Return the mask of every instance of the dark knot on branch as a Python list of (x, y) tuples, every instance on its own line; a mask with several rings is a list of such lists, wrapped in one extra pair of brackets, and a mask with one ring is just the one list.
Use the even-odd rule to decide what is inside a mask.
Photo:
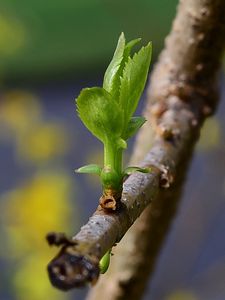
[(99, 268), (99, 263), (98, 259), (93, 257), (94, 256), (82, 255), (76, 248), (77, 242), (71, 239), (67, 238), (64, 234), (50, 233), (47, 237), (48, 244), (58, 246), (63, 245), (60, 251), (56, 257), (49, 263), (47, 267), (49, 278), (53, 286), (57, 288), (66, 291), (78, 287), (82, 287), (88, 284), (95, 284), (99, 276), (100, 271)]
[(48, 272), (50, 280), (53, 286), (62, 290), (66, 291), (73, 288), (79, 287), (83, 287), (89, 283), (94, 284), (97, 280), (99, 276), (99, 268), (97, 264), (85, 257), (81, 255), (75, 255), (68, 253), (64, 253), (52, 260), (48, 265)]

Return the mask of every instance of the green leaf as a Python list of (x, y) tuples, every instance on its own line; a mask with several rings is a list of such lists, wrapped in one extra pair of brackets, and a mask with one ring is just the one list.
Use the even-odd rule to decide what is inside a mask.
[(141, 48), (139, 52), (134, 54), (133, 58), (129, 57), (122, 74), (121, 80), (120, 93), (120, 97), (119, 102), (124, 111), (124, 122), (125, 128), (134, 112), (135, 111), (142, 93), (146, 82), (150, 63), (151, 57), (151, 42), (146, 46)]
[(126, 45), (124, 50), (123, 57), (123, 58), (120, 64), (120, 68), (118, 70), (114, 79), (114, 80), (111, 93), (113, 97), (116, 101), (119, 101), (120, 92), (121, 76), (122, 76), (125, 65), (128, 60), (130, 53), (130, 52), (135, 45), (141, 40), (139, 37), (138, 39), (132, 40)]
[(103, 274), (106, 272), (109, 266), (110, 262), (111, 250), (107, 251), (106, 253), (101, 259), (99, 263), (100, 273)]
[(100, 175), (102, 170), (103, 169), (99, 166), (95, 164), (91, 164), (81, 167), (80, 168), (75, 170), (75, 172), (80, 173), (84, 173), (95, 174)]
[(83, 122), (86, 127), (99, 139), (105, 144), (107, 141), (111, 141), (116, 140), (121, 136), (123, 128), (123, 115), (122, 111), (117, 102), (113, 100), (110, 94), (102, 88), (95, 87), (91, 88), (87, 88), (82, 90), (76, 101), (77, 105), (77, 109), (79, 116)]
[(124, 66), (125, 64), (128, 60), (128, 58), (132, 49), (135, 45), (141, 41), (141, 38), (137, 38), (137, 39), (132, 40), (126, 44), (124, 51), (123, 58), (123, 60)]
[(149, 173), (151, 170), (151, 168), (143, 168), (131, 166), (129, 167), (127, 167), (124, 171), (123, 173), (126, 175), (130, 175), (136, 172), (147, 173)]
[(135, 134), (136, 134), (136, 133), (141, 126), (146, 122), (146, 119), (143, 117), (132, 117), (129, 122), (125, 132), (123, 135), (123, 138), (126, 140)]
[(123, 33), (121, 33), (118, 42), (113, 58), (104, 75), (103, 88), (109, 92), (116, 101), (118, 101), (119, 97), (120, 77), (122, 76), (123, 70), (130, 54), (131, 49), (141, 40), (140, 38), (132, 40), (125, 45), (125, 37)]
[(124, 50), (125, 48), (125, 37), (123, 32), (122, 32), (119, 38), (117, 46), (112, 59), (106, 71), (104, 76), (103, 87), (106, 90), (110, 93), (112, 94), (112, 92), (114, 88), (118, 70), (119, 70), (121, 62), (122, 62)]

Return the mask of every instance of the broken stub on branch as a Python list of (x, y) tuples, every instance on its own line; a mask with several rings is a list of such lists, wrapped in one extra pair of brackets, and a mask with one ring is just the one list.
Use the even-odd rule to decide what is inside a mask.
[(61, 250), (55, 258), (48, 264), (47, 268), (50, 280), (53, 286), (65, 291), (75, 288), (82, 287), (88, 284), (95, 284), (99, 276), (100, 271), (99, 268), (99, 260), (90, 254), (91, 255), (83, 255), (77, 251), (76, 246), (79, 244), (71, 239), (70, 239), (61, 233), (49, 233), (46, 238), (49, 244), (49, 245), (62, 246)]

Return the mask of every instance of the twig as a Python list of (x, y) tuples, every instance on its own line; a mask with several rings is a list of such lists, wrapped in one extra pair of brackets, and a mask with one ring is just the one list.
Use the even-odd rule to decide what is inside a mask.
[(99, 274), (99, 268), (98, 266), (99, 260), (105, 253), (109, 249), (115, 244), (119, 242), (122, 237), (145, 208), (155, 196), (159, 188), (158, 185), (161, 172), (157, 166), (151, 165), (151, 157), (143, 165), (147, 167), (151, 166), (152, 172), (149, 174), (135, 174), (130, 176), (127, 180), (124, 185), (120, 209), (114, 212), (107, 212), (99, 206), (95, 213), (89, 220), (87, 224), (81, 228), (80, 232), (70, 241), (66, 241), (63, 234), (62, 243), (57, 235), (51, 234), (47, 237), (50, 244), (63, 245), (59, 255), (49, 264), (48, 268), (53, 285), (66, 290), (75, 287), (84, 285), (89, 282), (95, 282)]

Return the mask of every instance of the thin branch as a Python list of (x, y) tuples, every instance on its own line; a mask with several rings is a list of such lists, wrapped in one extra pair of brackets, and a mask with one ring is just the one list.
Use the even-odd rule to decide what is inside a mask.
[[(162, 238), (157, 236), (164, 236), (164, 231), (157, 233), (157, 227), (165, 218), (159, 218), (168, 207), (168, 211), (174, 211), (175, 205), (166, 202), (164, 197), (158, 197), (164, 194), (166, 198), (178, 193), (176, 188), (180, 180), (177, 172), (180, 168), (182, 161), (186, 162), (197, 136), (204, 117), (213, 110), (216, 97), (215, 80), (222, 52), (224, 39), (224, 1), (220, 0), (190, 0), (181, 2), (177, 17), (174, 23), (173, 29), (167, 41), (167, 45), (153, 74), (146, 116), (154, 127), (154, 134), (153, 147), (140, 166), (152, 168), (150, 174), (137, 173), (129, 177), (124, 184), (120, 210), (108, 214), (99, 207), (87, 223), (70, 242), (63, 236), (63, 240), (49, 240), (53, 244), (63, 244), (60, 253), (47, 265), (52, 284), (61, 289), (66, 290), (78, 286), (82, 286), (89, 282), (94, 283), (99, 275), (99, 260), (107, 250), (120, 241), (123, 236), (148, 205), (152, 203), (150, 207), (144, 212), (142, 222), (143, 226), (149, 223), (155, 231), (144, 230), (153, 233), (159, 242), (155, 248), (159, 248)], [(125, 264), (127, 269), (123, 269), (124, 264), (118, 254), (121, 276), (110, 274), (102, 278), (103, 285), (97, 285), (89, 299), (124, 299), (128, 289), (132, 287), (132, 279), (140, 273), (139, 267), (143, 265), (143, 253), (133, 245), (133, 249), (140, 252), (138, 263), (132, 268), (132, 260)], [(135, 157), (143, 157), (143, 146), (148, 145), (152, 130), (146, 126), (140, 134)], [(131, 236), (137, 238), (141, 231), (136, 230)], [(150, 246), (146, 243), (142, 244), (143, 251)], [(112, 279), (111, 283), (105, 282), (108, 276)], [(165, 224), (169, 223), (170, 218), (166, 217)], [(109, 286), (113, 287), (109, 293)], [(144, 235), (141, 240), (145, 240)], [(145, 283), (146, 275), (143, 280)]]
[(139, 173), (131, 176), (127, 179), (124, 185), (120, 209), (114, 212), (108, 213), (99, 206), (95, 213), (89, 220), (87, 224), (83, 226), (78, 234), (70, 241), (65, 241), (65, 237), (56, 241), (57, 235), (52, 234), (47, 237), (50, 244), (58, 245), (62, 244), (63, 246), (58, 256), (49, 264), (48, 268), (52, 284), (62, 289), (66, 290), (75, 287), (84, 285), (89, 282), (95, 282), (99, 274), (99, 270), (98, 263), (101, 258), (114, 244), (118, 243), (136, 219), (155, 196), (159, 188), (159, 180), (161, 172), (157, 167), (151, 164), (151, 157), (143, 165), (147, 167), (151, 166), (152, 170), (151, 174), (143, 174)]

